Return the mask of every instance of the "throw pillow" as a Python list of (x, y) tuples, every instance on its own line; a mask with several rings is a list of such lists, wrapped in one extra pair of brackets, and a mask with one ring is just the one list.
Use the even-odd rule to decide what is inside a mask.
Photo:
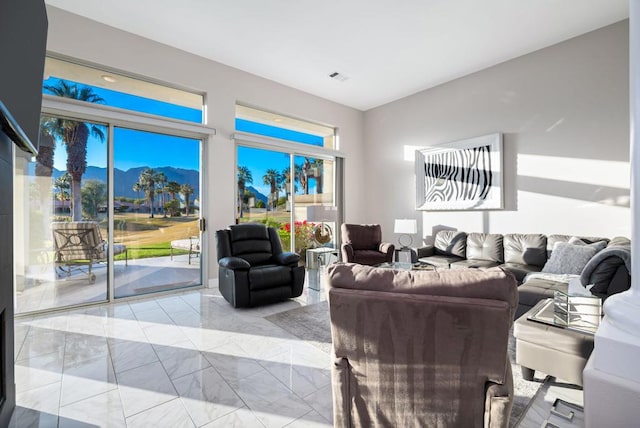
[(595, 248), (589, 245), (578, 245), (567, 243), (557, 243), (549, 259), (545, 264), (542, 270), (543, 273), (560, 274), (566, 274), (579, 275), (587, 263), (597, 252)]
[(568, 243), (576, 245), (585, 245), (590, 246), (596, 250), (597, 253), (607, 247), (607, 242), (603, 240), (604, 241), (599, 241), (589, 244), (581, 239), (577, 237), (571, 237), (568, 242)]

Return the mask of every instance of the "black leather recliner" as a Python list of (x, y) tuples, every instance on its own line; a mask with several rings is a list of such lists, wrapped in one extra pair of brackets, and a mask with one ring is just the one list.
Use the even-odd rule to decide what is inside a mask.
[(297, 254), (283, 251), (280, 239), (275, 228), (256, 223), (246, 223), (231, 226), (227, 229), (216, 231), (217, 249), (217, 254), (219, 266), (219, 289), (224, 298), (235, 308), (255, 306), (280, 300), (296, 297), (302, 295), (305, 271), (304, 266), (297, 266), (301, 256)]

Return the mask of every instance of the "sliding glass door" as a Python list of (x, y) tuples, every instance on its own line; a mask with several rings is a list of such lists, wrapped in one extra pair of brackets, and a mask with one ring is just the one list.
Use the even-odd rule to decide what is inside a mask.
[(336, 228), (338, 217), (335, 194), (335, 158), (322, 158), (316, 155), (300, 155), (279, 151), (239, 145), (237, 155), (238, 162), (237, 169), (237, 222), (260, 222), (277, 229), (285, 251), (293, 251), (305, 258), (307, 250), (321, 247), (336, 248), (337, 242)]
[(118, 255), (114, 266), (114, 294), (117, 298), (175, 289), (202, 284), (199, 220), (200, 214), (200, 140), (116, 127), (114, 131), (114, 192), (112, 201), (114, 214), (114, 240), (119, 249), (125, 247), (127, 251)]
[(107, 208), (108, 170), (107, 159), (108, 125), (54, 116), (43, 116), (41, 123), (40, 150), (36, 158), (29, 158), (17, 155), (14, 182), (14, 235), (16, 314), (106, 300), (108, 295), (108, 247), (105, 242), (109, 234), (109, 216)]

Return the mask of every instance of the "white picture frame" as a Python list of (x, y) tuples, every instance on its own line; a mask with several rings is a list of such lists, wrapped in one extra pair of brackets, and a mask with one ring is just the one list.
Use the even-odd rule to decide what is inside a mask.
[(430, 146), (417, 150), (415, 160), (416, 186), (416, 210), (486, 210), (503, 208), (503, 184), (502, 133), (495, 133), (434, 146)]

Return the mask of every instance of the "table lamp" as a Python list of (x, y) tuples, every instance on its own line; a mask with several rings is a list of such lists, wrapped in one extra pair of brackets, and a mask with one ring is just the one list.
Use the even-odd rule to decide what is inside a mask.
[(394, 226), (394, 233), (399, 234), (398, 242), (402, 249), (407, 248), (412, 245), (412, 239), (411, 235), (417, 234), (417, 221), (414, 219), (396, 219)]

